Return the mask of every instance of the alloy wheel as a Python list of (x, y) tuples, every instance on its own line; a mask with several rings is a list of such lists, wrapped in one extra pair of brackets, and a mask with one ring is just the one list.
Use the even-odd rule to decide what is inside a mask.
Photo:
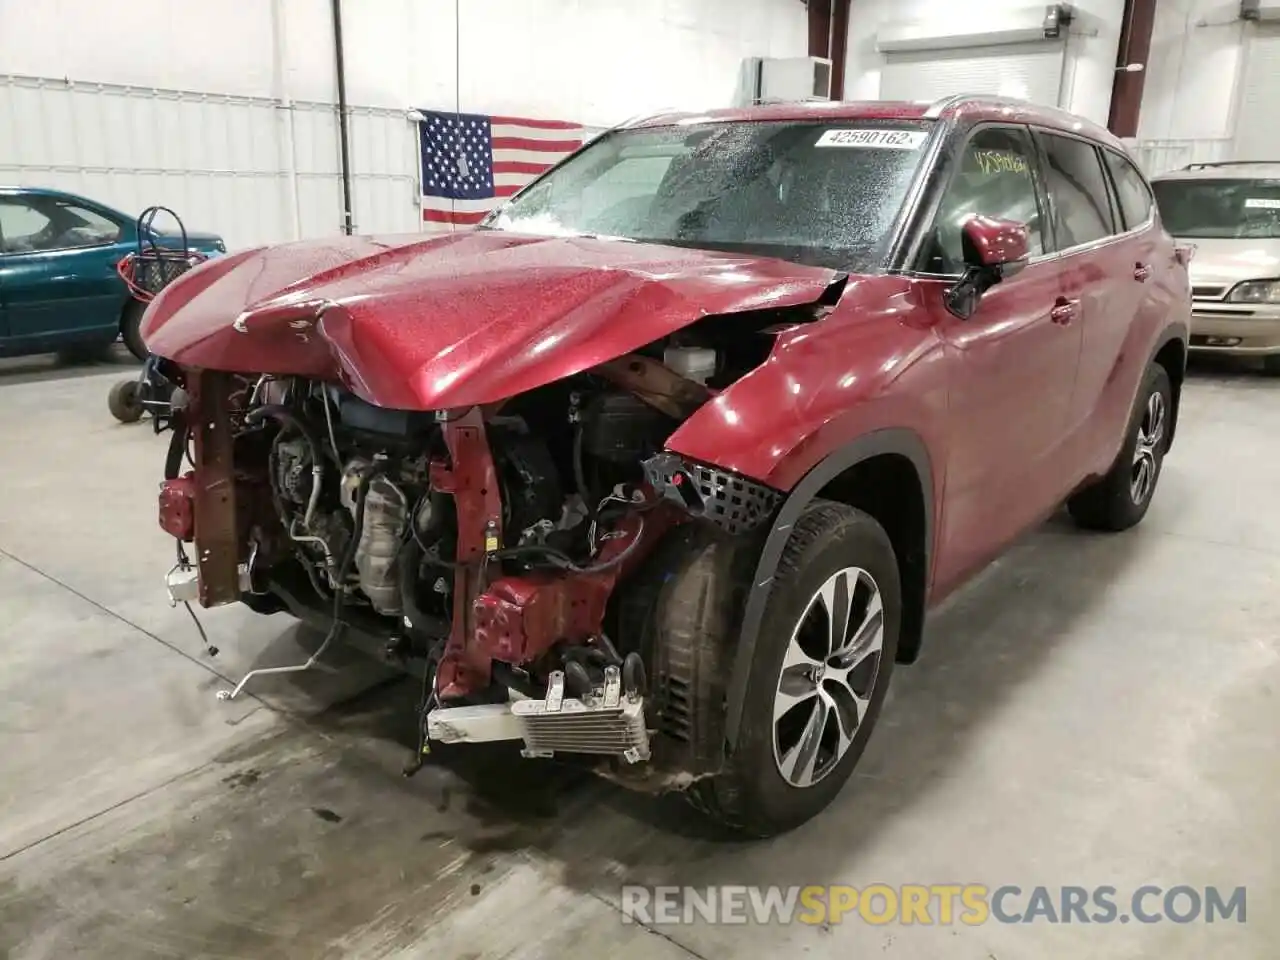
[(780, 671), (773, 711), (773, 739), (775, 760), (782, 777), (794, 787), (805, 788), (818, 783), (836, 767), (848, 750), (870, 706), (884, 646), (884, 612), (880, 590), (868, 571), (850, 566), (831, 575), (810, 600), (793, 631)]
[(1142, 505), (1152, 493), (1156, 478), (1159, 452), (1163, 443), (1166, 417), (1166, 405), (1163, 393), (1157, 390), (1150, 395), (1138, 430), (1130, 481), (1130, 492), (1133, 503)]

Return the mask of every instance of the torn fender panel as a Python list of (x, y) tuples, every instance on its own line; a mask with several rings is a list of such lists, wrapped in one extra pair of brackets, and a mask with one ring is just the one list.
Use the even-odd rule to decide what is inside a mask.
[(366, 401), (401, 409), (435, 409), (493, 402), (581, 371), (627, 353), (709, 315), (800, 305), (818, 300), (838, 276), (835, 271), (768, 258), (581, 237), (535, 237), (497, 231), (476, 231), (424, 240), (348, 238), (259, 249), (211, 261), (164, 290), (146, 313), (142, 331), (149, 350), (186, 366), (235, 371), (294, 374), (341, 381)]
[[(886, 428), (904, 428), (920, 436), (929, 450), (940, 453), (933, 467), (936, 475), (945, 463), (948, 386), (937, 332), (909, 305), (919, 294), (904, 277), (879, 276), (852, 278), (838, 306), (820, 323), (801, 326), (780, 335), (768, 360), (716, 396), (685, 421), (667, 441), (667, 448), (683, 457), (737, 473), (788, 492), (816, 464), (859, 437)], [(940, 490), (942, 476), (932, 478)]]

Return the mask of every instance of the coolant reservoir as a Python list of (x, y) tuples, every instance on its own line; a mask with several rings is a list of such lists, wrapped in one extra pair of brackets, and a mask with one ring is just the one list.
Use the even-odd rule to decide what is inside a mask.
[(699, 347), (668, 347), (664, 353), (664, 364), (673, 371), (689, 379), (702, 383), (715, 374), (717, 367), (717, 353), (714, 349)]

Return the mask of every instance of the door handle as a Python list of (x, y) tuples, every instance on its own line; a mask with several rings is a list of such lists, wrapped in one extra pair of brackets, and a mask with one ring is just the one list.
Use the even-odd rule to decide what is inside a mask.
[(1065, 326), (1071, 323), (1075, 318), (1079, 301), (1069, 300), (1060, 297), (1050, 312), (1051, 321), (1056, 324)]
[(1148, 280), (1151, 275), (1151, 267), (1147, 264), (1137, 263), (1134, 270), (1134, 279), (1140, 282), (1144, 282)]

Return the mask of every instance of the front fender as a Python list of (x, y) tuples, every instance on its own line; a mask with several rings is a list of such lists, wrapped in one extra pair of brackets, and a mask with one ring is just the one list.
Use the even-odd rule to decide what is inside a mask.
[(703, 406), (668, 439), (667, 448), (683, 457), (741, 474), (787, 494), (761, 545), (745, 607), (727, 690), (725, 740), (731, 750), (740, 732), (748, 677), (778, 563), (797, 519), (814, 498), (839, 475), (869, 458), (889, 454), (903, 457), (914, 466), (925, 501), (925, 579), (931, 574), (934, 534), (947, 454), (947, 364), (937, 335), (929, 326), (916, 326), (904, 319), (903, 299), (889, 292), (781, 337), (767, 361)]
[(859, 438), (888, 427), (903, 427), (918, 434), (939, 463), (944, 463), (947, 384), (945, 361), (938, 339), (931, 329), (914, 329), (886, 318), (831, 318), (781, 338), (767, 360), (699, 409), (667, 440), (667, 448), (682, 456), (738, 473), (784, 492), (791, 489), (820, 462)]
[(924, 498), (925, 528), (925, 571), (932, 570), (935, 503), (934, 465), (924, 441), (918, 433), (908, 428), (890, 427), (864, 434), (824, 458), (805, 474), (788, 495), (778, 512), (762, 546), (747, 599), (727, 690), (725, 738), (730, 750), (735, 746), (741, 723), (748, 680), (760, 629), (778, 565), (795, 523), (819, 492), (843, 472), (874, 457), (889, 454), (905, 457), (914, 465)]

